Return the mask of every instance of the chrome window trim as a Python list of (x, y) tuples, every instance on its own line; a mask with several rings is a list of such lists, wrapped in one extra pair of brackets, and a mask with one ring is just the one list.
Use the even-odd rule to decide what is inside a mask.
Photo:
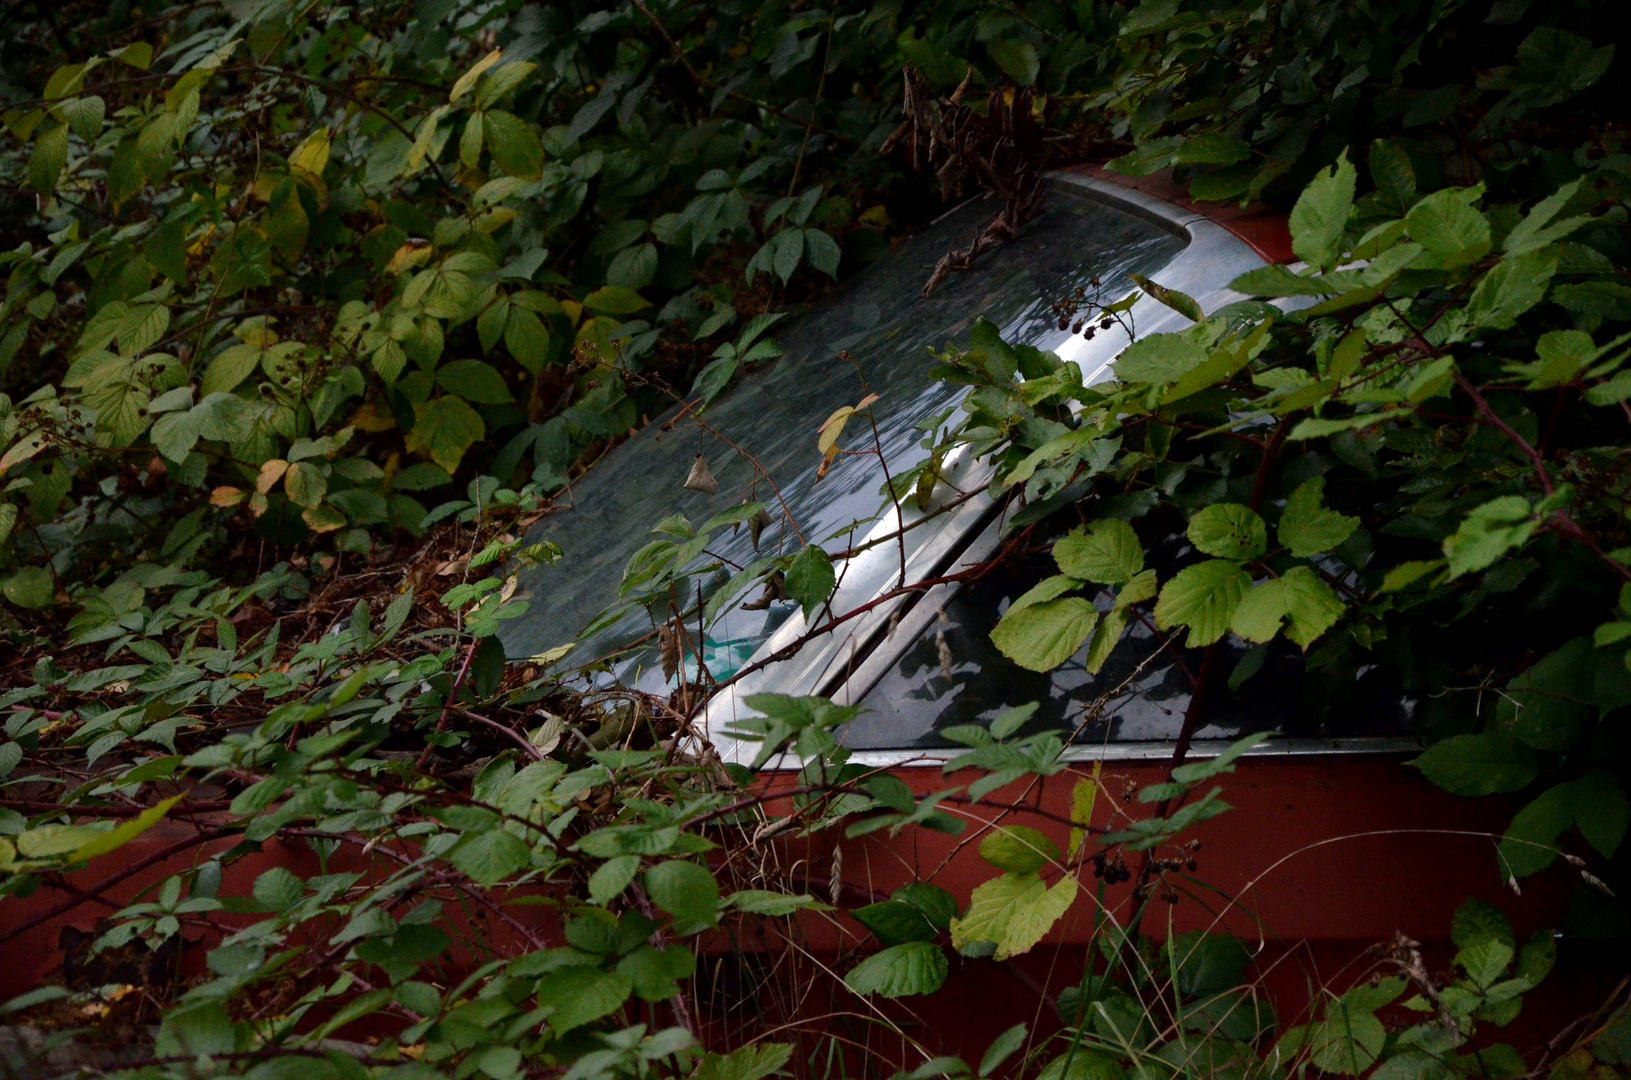
[[(1423, 745), (1417, 738), (1397, 737), (1295, 738), (1271, 740), (1250, 749), (1241, 758), (1268, 762), (1311, 758), (1393, 756), (1421, 753)], [(1173, 740), (1098, 744), (1079, 744), (1066, 747), (1060, 759), (1070, 763), (1108, 762), (1113, 763), (1164, 762), (1172, 758)], [(871, 768), (943, 768), (945, 762), (967, 751), (964, 747), (855, 751), (848, 761)], [(1228, 740), (1197, 740), (1191, 744), (1185, 760), (1196, 761), (1218, 757), (1233, 744)], [(785, 753), (772, 758), (760, 771), (795, 771), (803, 767), (805, 761), (794, 753)], [(740, 759), (744, 765), (752, 761), (751, 755)]]
[[(957, 587), (944, 584), (917, 596), (882, 599), (894, 586), (898, 575), (888, 574), (877, 584), (878, 568), (900, 567), (896, 546), (881, 543), (843, 565), (830, 609), (847, 612), (873, 602), (878, 605), (827, 636), (810, 641), (792, 655), (730, 685), (707, 702), (701, 720), (702, 731), (723, 760), (747, 764), (757, 753), (756, 744), (741, 742), (727, 733), (727, 726), (752, 713), (741, 700), (754, 693), (822, 694), (847, 705), (861, 701)], [(1191, 295), (1208, 313), (1244, 297), (1226, 287), (1238, 275), (1266, 264), (1244, 241), (1201, 215), (1138, 191), (1077, 174), (1060, 171), (1047, 177), (1053, 186), (1142, 217), (1188, 241), (1185, 247), (1153, 277), (1162, 285)], [(983, 559), (996, 550), (1003, 532), (1002, 505), (981, 494), (946, 512), (942, 523), (906, 559), (905, 580), (922, 580)], [(879, 539), (946, 506), (946, 496), (984, 483), (992, 470), (959, 447), (942, 467), (950, 484), (940, 485), (935, 503), (921, 513), (912, 508), (884, 515), (862, 541)], [(1254, 756), (1373, 753), (1396, 753), (1420, 748), (1412, 739), (1281, 739), (1254, 750)], [(1087, 384), (1110, 379), (1110, 365), (1129, 339), (1119, 328), (1088, 340), (1077, 334), (1055, 349), (1061, 359), (1078, 363)], [(1148, 760), (1171, 756), (1171, 742), (1077, 745), (1066, 749), (1066, 760)], [(858, 749), (849, 760), (872, 768), (941, 762), (961, 751), (954, 749)], [(1139, 336), (1179, 328), (1189, 320), (1146, 295), (1130, 311)], [(811, 624), (796, 613), (756, 650), (749, 663), (759, 663), (794, 646)], [(1218, 753), (1228, 742), (1196, 742), (1190, 754), (1200, 758)], [(795, 770), (804, 764), (796, 755), (783, 754), (768, 767)], [(862, 567), (861, 582), (845, 581), (856, 566)]]

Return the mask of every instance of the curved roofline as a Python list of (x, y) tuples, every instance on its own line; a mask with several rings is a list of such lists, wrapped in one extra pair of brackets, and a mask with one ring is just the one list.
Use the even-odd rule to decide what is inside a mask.
[(1138, 193), (1203, 218), (1223, 228), (1252, 248), (1268, 264), (1289, 264), (1298, 260), (1292, 249), (1288, 215), (1262, 203), (1252, 203), (1244, 206), (1223, 202), (1201, 202), (1191, 199), (1183, 186), (1173, 180), (1173, 170), (1169, 168), (1144, 176), (1130, 176), (1114, 172), (1099, 165), (1082, 165), (1069, 168), (1065, 172)]

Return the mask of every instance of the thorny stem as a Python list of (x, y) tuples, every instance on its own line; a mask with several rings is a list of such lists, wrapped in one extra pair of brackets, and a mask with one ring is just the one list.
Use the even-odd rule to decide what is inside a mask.
[(544, 761), (544, 756), (539, 749), (518, 732), (511, 728), (461, 707), (455, 707), (453, 711), (466, 718), (484, 725), (502, 734), (516, 743), (534, 761)]
[[(481, 639), (473, 640), (467, 649), (463, 662), (446, 700), (435, 730), (439, 734), (445, 731), (450, 714), (456, 708), (455, 703), (465, 681)], [(434, 748), (434, 743), (427, 743), (416, 762), (416, 769), (423, 770)]]
[[(700, 73), (691, 62), (684, 48), (672, 37), (664, 24), (642, 0), (634, 0), (634, 5), (652, 25), (667, 44), (676, 59), (695, 82), (710, 89), (719, 90), (718, 84)], [(790, 123), (808, 130), (812, 129), (839, 141), (854, 144), (858, 141), (851, 137), (815, 124), (813, 116), (807, 120), (798, 119), (779, 107), (741, 94), (734, 90), (726, 90), (727, 97), (773, 114)]]
[(1028, 537), (1028, 528), (1013, 538), (993, 557), (956, 573), (927, 579), (890, 590), (861, 605), (810, 630), (788, 645), (772, 654), (739, 669), (731, 678), (720, 683), (720, 687), (728, 686), (746, 676), (792, 656), (811, 640), (836, 630), (841, 625), (901, 596), (924, 591), (939, 585), (976, 580), (1004, 561), (1013, 550)]
[[(1454, 376), (1455, 381), (1472, 399), (1483, 421), (1501, 433), (1529, 459), (1544, 493), (1549, 498), (1555, 493), (1544, 456), (1494, 410), (1476, 386), (1458, 371)], [(1631, 569), (1609, 556), (1572, 517), (1565, 509), (1557, 508), (1552, 513), (1552, 518), (1560, 532), (1582, 543), (1623, 580), (1631, 581)]]
[[(1203, 703), (1214, 677), (1220, 645), (1215, 641), (1207, 645), (1192, 683), (1190, 698), (1167, 770), (1167, 781), (1171, 782), (1176, 771), (1186, 760), (1197, 727)], [(1291, 419), (1283, 418), (1264, 449), (1256, 474), (1249, 508), (1255, 512), (1260, 510), (1274, 465), (1289, 430)], [(1131, 923), (1136, 926), (1148, 909), (1151, 899), (1149, 885), (1155, 869), (1154, 850), (1148, 850), (1143, 853), (1133, 894), (1140, 906)], [(1122, 962), (1131, 972), (1136, 955), (1136, 948), (1130, 935), (1123, 951)], [(1179, 798), (1164, 800), (1157, 805), (1152, 817), (1165, 818)]]

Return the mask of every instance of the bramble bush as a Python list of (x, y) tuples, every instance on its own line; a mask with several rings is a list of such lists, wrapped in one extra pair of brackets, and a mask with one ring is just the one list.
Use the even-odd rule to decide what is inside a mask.
[[(1561, 862), (1581, 883), (1565, 917), (1577, 935), (1625, 935), (1631, 562), (1624, 479), (1631, 385), (1622, 72), (1599, 5), (1208, 3), (680, 3), (138, 3), (11, 5), (0, 52), (6, 292), (0, 319), (0, 627), (10, 651), (0, 699), (0, 901), (61, 890), (62, 902), (0, 931), (7, 941), (162, 859), (147, 855), (85, 893), (64, 879), (152, 830), (195, 861), (104, 919), (82, 958), (206, 953), (202, 974), (39, 989), (3, 1007), (29, 1024), (73, 1011), (133, 1037), (125, 1054), (93, 1065), (156, 1076), (648, 1077), (748, 1080), (821, 1066), (775, 1037), (714, 1046), (694, 976), (717, 934), (769, 927), (786, 942), (846, 901), (765, 869), (762, 844), (993, 823), (978, 851), (995, 872), (965, 903), (927, 880), (846, 911), (882, 946), (842, 975), (853, 994), (892, 998), (938, 990), (956, 953), (1002, 960), (1032, 950), (1074, 903), (1093, 903), (1095, 947), (1051, 1034), (1013, 1028), (976, 1065), (932, 1057), (909, 1077), (1034, 1072), (1048, 1079), (1325, 1073), (1402, 1079), (1596, 1075), (1631, 1062), (1625, 1014), (1532, 1062), (1490, 1038), (1553, 965), (1548, 934), (1520, 944), (1499, 911), (1471, 900), (1456, 913), (1454, 971), (1436, 979), (1409, 947), (1295, 1019), (1253, 990), (1247, 950), (1227, 935), (1144, 935), (1190, 826), (1228, 810), (1215, 783), (1260, 736), (1204, 762), (1184, 759), (1208, 703), (1249, 681), (1275, 648), (1298, 656), (1312, 707), (1377, 671), (1418, 700), (1424, 776), (1457, 795), (1513, 795), (1518, 809), (1496, 855), (1513, 884)], [(856, 711), (818, 698), (750, 696), (753, 766), (724, 765), (691, 726), (716, 684), (682, 685), (667, 699), (573, 679), (565, 648), (509, 665), (496, 641), (520, 569), (561, 556), (523, 536), (570, 477), (679, 393), (706, 403), (747, 366), (775, 361), (774, 325), (950, 200), (994, 184), (993, 159), (1025, 172), (1093, 156), (1130, 175), (1170, 168), (1195, 198), (1284, 203), (1299, 264), (1247, 273), (1220, 312), (1149, 282), (1141, 288), (1193, 323), (1128, 346), (1105, 384), (984, 324), (940, 353), (937, 376), (971, 388), (933, 453), (880, 494), (880, 509), (934, 492), (946, 454), (963, 445), (991, 466), (990, 493), (1015, 501), (1015, 544), (1057, 569), (1003, 612), (992, 642), (1019, 665), (1044, 672), (1082, 653), (1097, 671), (1138, 621), (1198, 655), (1184, 728), (1166, 780), (1105, 817), (1101, 775), (1070, 766), (1060, 733), (1027, 731), (1028, 708), (946, 734), (966, 746), (931, 797), (851, 762), (836, 733)], [(703, 523), (652, 521), (670, 541), (634, 568), (647, 595), (687, 597), (715, 573), (706, 537), (775, 511), (752, 504)], [(758, 579), (800, 601), (815, 636), (837, 626), (830, 555), (814, 545), (755, 563)], [(1074, 772), (1072, 838), (1063, 850), (1000, 797), (1005, 784)], [(231, 867), (275, 842), (305, 846), (316, 873), (273, 868), (234, 890)], [(810, 437), (812, 458), (866, 446), (863, 403)], [(768, 783), (766, 765), (790, 748), (805, 760), (792, 789)], [(992, 142), (1017, 102), (1044, 137)], [(1118, 873), (1136, 877), (1130, 910), (1102, 903)], [(1233, 672), (1217, 670), (1220, 641), (1251, 645)], [(1171, 569), (1152, 549), (1173, 534), (1187, 540)]]

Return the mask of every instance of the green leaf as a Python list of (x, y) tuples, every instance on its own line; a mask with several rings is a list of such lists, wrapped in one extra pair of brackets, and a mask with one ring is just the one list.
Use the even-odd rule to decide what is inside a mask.
[(274, 911), (286, 911), (299, 901), (304, 893), (304, 882), (284, 867), (274, 867), (258, 875), (252, 888), (252, 896), (264, 908)]
[(821, 547), (813, 544), (805, 547), (791, 562), (785, 574), (784, 583), (788, 596), (800, 604), (806, 619), (812, 619), (832, 594), (836, 583), (836, 574), (831, 559)]
[(1266, 551), (1267, 537), (1265, 524), (1260, 516), (1248, 507), (1234, 503), (1220, 503), (1205, 507), (1192, 518), (1187, 529), (1187, 536), (1197, 549), (1209, 555), (1245, 561), (1257, 558)]
[(1169, 629), (1176, 626), (1189, 626), (1186, 644), (1190, 647), (1206, 646), (1219, 639), (1227, 631), (1236, 606), (1251, 585), (1251, 579), (1233, 561), (1214, 559), (1183, 569), (1162, 588), (1154, 611), (1158, 629)]
[(1587, 718), (1595, 712), (1594, 691), (1596, 660), (1590, 637), (1580, 636), (1552, 652), (1510, 680), (1496, 702), (1496, 721), (1502, 731), (1539, 750), (1562, 751), (1572, 746)]
[(1099, 673), (1121, 639), (1127, 627), (1128, 619), (1124, 608), (1117, 607), (1103, 617), (1093, 632), (1087, 655), (1084, 659), (1084, 667), (1091, 674), (1095, 675)]
[(1550, 865), (1559, 853), (1557, 844), (1560, 837), (1574, 822), (1574, 783), (1563, 783), (1550, 788), (1520, 810), (1515, 816), (1499, 845), (1499, 852), (1504, 871), (1512, 877), (1521, 878), (1540, 872)]
[(327, 481), (319, 466), (311, 462), (297, 462), (290, 465), (284, 475), (285, 490), (292, 502), (307, 509), (314, 509), (319, 505), (327, 491)]
[(1450, 576), (1454, 578), (1489, 567), (1510, 551), (1527, 543), (1537, 526), (1529, 501), (1522, 496), (1508, 495), (1490, 501), (1472, 510), (1461, 523), (1455, 534), (1444, 540), (1442, 547), (1447, 560)]
[(463, 399), (453, 396), (445, 396), (414, 404), (415, 424), (406, 441), (408, 450), (424, 454), (449, 474), (456, 470), (465, 452), (486, 434), (485, 426), (480, 416)]
[(1055, 543), (1053, 556), (1061, 571), (1070, 577), (1104, 585), (1123, 584), (1136, 576), (1144, 569), (1144, 554), (1140, 541), (1129, 523), (1118, 519), (1104, 519), (1076, 528)]
[(86, 142), (94, 144), (101, 132), (105, 114), (105, 102), (100, 96), (88, 95), (63, 102), (61, 106), (64, 119), (73, 132)]
[(1113, 365), (1116, 378), (1123, 383), (1169, 383), (1177, 380), (1207, 360), (1207, 350), (1191, 337), (1177, 333), (1163, 333), (1144, 336), (1123, 350)]
[(886, 945), (894, 945), (917, 941), (925, 942), (932, 941), (938, 934), (938, 930), (918, 908), (901, 900), (890, 900), (865, 906), (854, 911), (853, 917), (865, 926)]
[(986, 42), (986, 47), (992, 58), (1017, 86), (1026, 87), (1034, 84), (1040, 69), (1040, 62), (1035, 48), (1029, 42), (999, 39)]
[(845, 984), (856, 993), (890, 998), (933, 993), (944, 983), (949, 969), (943, 949), (931, 943), (918, 941), (892, 946), (866, 959), (845, 976)]
[(1022, 608), (1010, 607), (990, 633), (991, 640), (1002, 653), (1022, 667), (1039, 672), (1049, 671), (1070, 659), (1091, 634), (1098, 619), (1097, 612), (1091, 603), (1080, 597), (1066, 597), (1031, 604)]
[(1519, 317), (1539, 303), (1545, 295), (1557, 266), (1557, 257), (1553, 252), (1538, 251), (1505, 259), (1480, 280), (1467, 304), (1466, 317), (1470, 326), (1499, 330), (1510, 329)]
[(1183, 292), (1167, 288), (1141, 274), (1131, 274), (1132, 279), (1152, 298), (1183, 315), (1195, 323), (1201, 322), (1205, 317), (1203, 310), (1195, 299)]
[(654, 279), (659, 265), (658, 247), (648, 242), (643, 244), (623, 249), (614, 257), (606, 272), (607, 283), (637, 290), (649, 286)]
[(663, 1001), (673, 997), (679, 992), (678, 981), (695, 975), (696, 965), (695, 955), (682, 945), (659, 949), (646, 944), (626, 956), (617, 964), (617, 971), (631, 980), (635, 994), (645, 1001)]
[(1039, 709), (1039, 702), (1032, 702), (1023, 705), (1007, 709), (989, 723), (988, 730), (993, 739), (1005, 739), (1017, 732)]
[(1325, 581), (1307, 566), (1296, 566), (1280, 578), (1262, 581), (1239, 601), (1231, 620), (1231, 628), (1246, 641), (1263, 642), (1271, 640), (1279, 630), (1282, 619), (1289, 620), (1286, 636), (1305, 650), (1339, 619), (1345, 609), (1340, 599)]
[(1411, 762), (1432, 782), (1445, 790), (1457, 795), (1474, 797), (1523, 790), (1538, 776), (1539, 766), (1533, 751), (1517, 740), (1501, 734), (1489, 733), (1452, 736), (1435, 743)]
[(1038, 872), (1045, 866), (1060, 859), (1061, 855), (1056, 845), (1044, 834), (1033, 828), (1017, 825), (995, 826), (979, 844), (979, 853), (984, 860), (999, 869), (1018, 874), (1032, 874)]
[(706, 1053), (689, 1080), (760, 1080), (781, 1069), (791, 1057), (793, 1047), (789, 1044), (771, 1043), (755, 1043), (728, 1054)]
[(68, 127), (63, 124), (53, 124), (37, 136), (28, 167), (29, 186), (39, 194), (49, 196), (54, 193), (59, 176), (66, 162), (68, 143)]
[(841, 249), (837, 242), (827, 233), (819, 229), (804, 229), (805, 258), (808, 264), (818, 271), (836, 280), (841, 260)]
[(24, 609), (40, 609), (48, 606), (53, 602), (54, 584), (52, 576), (47, 569), (37, 566), (24, 566), (16, 570), (0, 584), (0, 593), (11, 603)]
[(1557, 946), (1551, 929), (1542, 928), (1534, 933), (1519, 952), (1513, 976), (1527, 981), (1531, 987), (1539, 985), (1552, 970), (1556, 962)]
[(891, 899), (909, 904), (923, 914), (931, 924), (940, 929), (949, 929), (951, 920), (956, 917), (958, 910), (955, 898), (943, 888), (923, 882), (916, 882), (897, 890)]
[[(1052, 1059), (1037, 1076), (1035, 1080), (1128, 1080), (1128, 1073), (1112, 1055), (1096, 1050), (1076, 1046)], [(1119, 1040), (1123, 1037), (1123, 1031), (1130, 1033), (1137, 1025), (1138, 1007), (1125, 997), (1114, 999), (1127, 1004), (1125, 1029), (1118, 1029), (1113, 1021), (1108, 1021), (1108, 1027), (1099, 1029), (1106, 1032), (1106, 1037)], [(1134, 14), (1146, 8), (1165, 6), (1168, 0), (1146, 0)]]
[(1293, 250), (1302, 260), (1326, 270), (1335, 266), (1342, 253), (1342, 240), (1352, 208), (1357, 178), (1356, 171), (1344, 152), (1330, 170), (1318, 172), (1301, 194), (1291, 212), (1289, 220)]
[(177, 795), (149, 807), (136, 817), (126, 821), (83, 844), (73, 851), (69, 858), (69, 862), (84, 862), (114, 851), (156, 825), (183, 796)]
[(828, 906), (819, 902), (809, 894), (792, 895), (762, 890), (740, 890), (731, 894), (725, 901), (726, 905), (744, 913), (780, 917), (790, 915), (801, 910), (829, 910)]
[(1598, 853), (1607, 858), (1614, 856), (1624, 838), (1631, 819), (1631, 805), (1615, 776), (1604, 769), (1593, 769), (1574, 784), (1574, 808), (1576, 823), (1584, 837)]
[(621, 855), (608, 860), (595, 869), (588, 881), (589, 897), (594, 904), (604, 906), (623, 892), (633, 880), (641, 865), (641, 858), (637, 855)]
[(530, 864), (532, 852), (523, 841), (501, 828), (494, 827), (472, 834), (467, 834), (449, 856), (449, 862), (479, 884), (491, 885), (512, 875)]
[(1325, 508), (1321, 505), (1325, 483), (1324, 477), (1317, 477), (1300, 484), (1290, 496), (1278, 523), (1276, 533), (1279, 543), (1297, 557), (1304, 558), (1330, 551), (1345, 542), (1360, 524), (1358, 519)]
[(499, 110), (490, 110), (483, 115), (483, 139), (493, 159), (507, 174), (528, 179), (536, 179), (542, 174), (543, 148), (537, 134), (529, 124), (512, 114)]
[(506, 404), (514, 401), (513, 395), (500, 374), (492, 365), (480, 360), (469, 359), (453, 361), (441, 366), (436, 373), (437, 384), (450, 393), (477, 404)]
[(739, 361), (734, 357), (722, 357), (712, 361), (702, 369), (694, 382), (690, 392), (694, 396), (699, 397), (703, 405), (711, 403), (726, 387), (738, 369)]
[(1510, 232), (1503, 243), (1503, 250), (1509, 257), (1526, 254), (1556, 242), (1592, 222), (1593, 218), (1588, 215), (1570, 217), (1554, 224), (1553, 220), (1576, 194), (1582, 181), (1577, 179), (1561, 187), (1551, 195), (1537, 203)]
[(459, 156), (462, 163), (473, 170), (478, 166), (483, 143), (483, 116), (479, 111), (469, 116), (459, 142)]
[(503, 335), (511, 312), (514, 306), (508, 297), (501, 294), (495, 300), (482, 310), (477, 319), (478, 338), (483, 354), (489, 353)]
[(1240, 274), (1230, 284), (1230, 289), (1252, 296), (1276, 298), (1295, 296), (1332, 296), (1341, 291), (1335, 277), (1310, 272), (1301, 274), (1283, 265), (1273, 264)]
[(1165, 949), (1164, 964), (1176, 969), (1178, 989), (1185, 995), (1194, 996), (1220, 993), (1242, 985), (1251, 953), (1240, 939), (1225, 933), (1190, 932), (1176, 935), (1170, 939)]
[(548, 1018), (550, 1029), (558, 1036), (614, 1013), (626, 1001), (633, 989), (632, 979), (621, 972), (610, 972), (591, 966), (568, 966), (551, 972), (539, 981), (536, 995), (538, 1006), (555, 1010)]
[(660, 908), (674, 917), (674, 932), (681, 935), (688, 935), (712, 926), (717, 922), (720, 896), (718, 884), (712, 873), (694, 861), (677, 859), (661, 863), (649, 869), (645, 875), (645, 887), (652, 901)]
[(1312, 1063), (1321, 1071), (1343, 1075), (1358, 1075), (1375, 1063), (1386, 1042), (1387, 1032), (1373, 1012), (1353, 1010), (1340, 1000), (1328, 1007), (1325, 1018), (1308, 1031), (1306, 1044)]
[(1077, 899), (1078, 884), (1074, 876), (1063, 877), (1051, 890), (1037, 875), (1005, 873), (975, 888), (966, 916), (951, 923), (953, 946), (961, 952), (980, 941), (996, 944), (994, 959), (1001, 960), (1024, 953), (1036, 945)]
[(1487, 218), (1470, 204), (1483, 194), (1481, 188), (1447, 188), (1425, 197), (1406, 214), (1406, 224), (1413, 239), (1424, 247), (1440, 269), (1451, 269), (1477, 261), (1490, 251), (1491, 233)]
[(548, 357), (550, 337), (547, 329), (538, 315), (533, 312), (517, 306), (512, 306), (503, 330), (504, 342), (511, 355), (531, 374), (538, 375)]
[(988, 1077), (1006, 1060), (1023, 1047), (1027, 1039), (1028, 1029), (1023, 1022), (1010, 1028), (994, 1039), (981, 1059), (977, 1075), (982, 1078)]
[(1451, 938), (1459, 950), (1454, 960), (1478, 986), (1490, 986), (1500, 979), (1516, 955), (1516, 940), (1509, 922), (1499, 910), (1474, 898), (1469, 898), (1458, 907), (1452, 919)]
[(803, 230), (795, 228), (787, 228), (778, 233), (772, 242), (773, 246), (771, 264), (774, 271), (784, 284), (790, 280), (803, 256), (804, 248)]
[(584, 306), (599, 313), (615, 315), (634, 313), (650, 306), (648, 302), (632, 289), (609, 285), (596, 290), (588, 295), (584, 300)]

